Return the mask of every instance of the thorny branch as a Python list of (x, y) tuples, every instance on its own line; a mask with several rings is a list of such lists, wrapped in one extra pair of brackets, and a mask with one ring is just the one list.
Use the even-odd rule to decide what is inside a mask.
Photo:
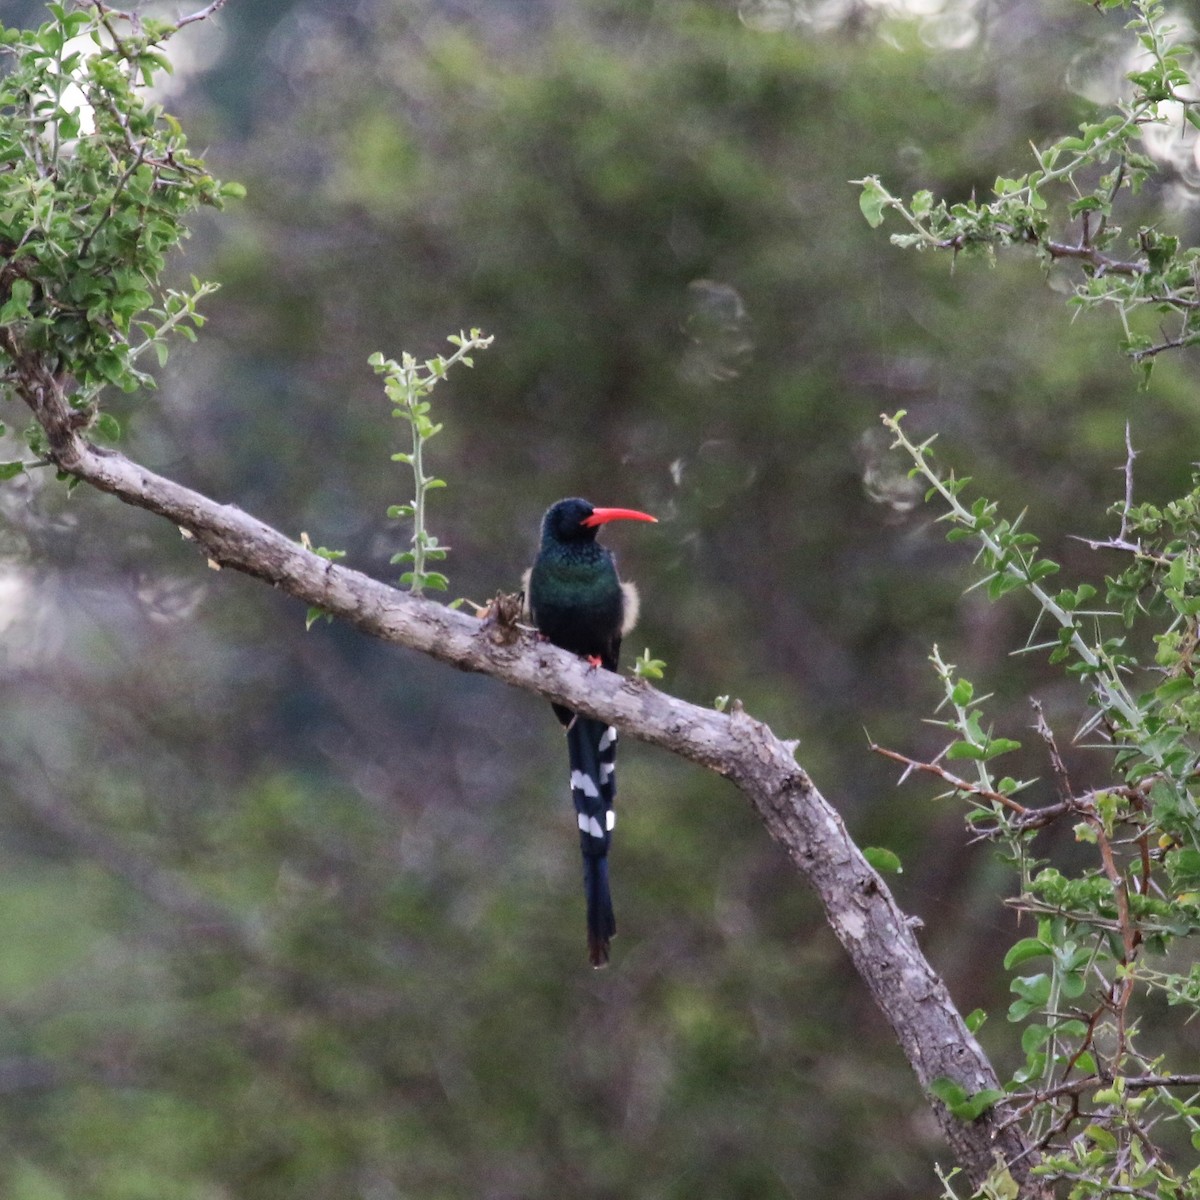
[(1035, 729), (1045, 744), (1050, 759), (1052, 771), (1061, 803), (1064, 808), (1072, 803), (1073, 791), (1069, 775), (1057, 746), (1053, 733), (1045, 719), (1041, 703), (1035, 699), (1031, 699), (1031, 705), (1035, 714)]
[(1134, 481), (1134, 465), (1138, 452), (1134, 449), (1131, 439), (1130, 425), (1127, 421), (1125, 429), (1126, 461), (1123, 468), (1124, 480), (1124, 498), (1118, 534), (1113, 539), (1095, 540), (1072, 535), (1073, 540), (1079, 541), (1094, 550), (1105, 549), (1113, 549), (1137, 555), (1143, 555), (1143, 548), (1140, 542), (1131, 542), (1128, 537), (1128, 529), (1129, 517), (1133, 507)]
[[(103, 18), (127, 21), (136, 30), (140, 28), (140, 15), (136, 12), (131, 12), (113, 7), (99, 0), (80, 0), (81, 5), (93, 7)], [(227, 0), (213, 0), (207, 6), (191, 14), (178, 19), (173, 23), (176, 29), (205, 20), (224, 7)]]
[(914, 759), (871, 742), (868, 747), (872, 752), (902, 764), (906, 767), (905, 777), (913, 771), (933, 774), (949, 784), (954, 792), (973, 795), (1003, 805), (1021, 816), (1029, 815), (1031, 811), (1007, 795), (966, 780), (942, 767), (937, 761), (925, 762)]
[[(1031, 1105), (1069, 1095), (1077, 1096), (1110, 1084), (1112, 1078), (1082, 1077), (1046, 1088), (1014, 1093), (1010, 1097), (1014, 1104)], [(1160, 1087), (1181, 1088), (1200, 1088), (1200, 1074), (1175, 1073), (1162, 1075), (1123, 1076), (1123, 1084), (1127, 1091), (1142, 1091)]]
[(1074, 245), (1048, 240), (1043, 245), (1048, 254), (1055, 259), (1070, 259), (1085, 262), (1096, 269), (1096, 275), (1111, 274), (1137, 276), (1144, 274), (1147, 268), (1144, 263), (1114, 259), (1083, 242)]
[[(954, 793), (992, 804), (997, 823), (986, 828), (975, 827), (979, 837), (1017, 839), (1066, 817), (1082, 821), (1098, 851), (1101, 872), (1110, 885), (1116, 919), (1064, 912), (1025, 893), (1009, 902), (1017, 911), (1067, 918), (1120, 939), (1111, 978), (1093, 960), (1088, 969), (1101, 985), (1096, 1007), (1089, 1013), (1062, 1014), (1086, 1020), (1086, 1028), (1072, 1054), (1062, 1064), (1060, 1082), (1012, 1094), (1002, 1127), (1018, 1124), (1047, 1102), (1067, 1100), (1067, 1105), (1031, 1145), (1032, 1151), (1042, 1151), (1087, 1115), (1080, 1108), (1079, 1097), (1113, 1083), (1118, 1063), (1143, 1062), (1130, 1046), (1128, 1012), (1137, 979), (1134, 968), (1145, 934), (1131, 911), (1129, 878), (1118, 854), (1109, 819), (1103, 816), (1102, 797), (1121, 797), (1136, 811), (1147, 803), (1143, 788), (1132, 786), (1110, 787), (1077, 794), (1054, 734), (1038, 701), (1032, 700), (1036, 730), (1046, 749), (1059, 801), (1039, 808), (1027, 807), (994, 790), (954, 775), (935, 760), (927, 763), (872, 744), (871, 750), (905, 766), (905, 775), (915, 771), (931, 774), (949, 784)], [(1164, 1074), (1121, 1075), (1124, 1087), (1142, 1090), (1157, 1087), (1200, 1086), (1200, 1075)], [(1140, 878), (1133, 885), (1144, 894), (1151, 888), (1151, 853), (1146, 834), (1135, 825), (1134, 836), (1121, 845), (1132, 845), (1141, 862)], [(1127, 1114), (1123, 1115), (1133, 1133), (1144, 1145), (1148, 1161), (1158, 1153), (1146, 1132)], [(1102, 1054), (1094, 1039), (1103, 1021), (1113, 1030), (1113, 1043), (1107, 1056)], [(1127, 435), (1126, 515), (1132, 504), (1132, 464), (1135, 455)], [(1067, 1078), (1077, 1069), (1085, 1054), (1090, 1054), (1095, 1065), (1075, 1079)], [(1121, 540), (1127, 537), (1127, 520), (1123, 518)]]

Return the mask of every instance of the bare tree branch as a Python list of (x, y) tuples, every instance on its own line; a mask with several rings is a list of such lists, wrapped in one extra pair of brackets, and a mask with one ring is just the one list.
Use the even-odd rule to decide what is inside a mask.
[[(223, 505), (150, 471), (118, 453), (96, 447), (80, 436), (78, 417), (65, 401), (66, 381), (43, 374), (20, 391), (48, 434), (53, 463), (82, 481), (171, 521), (199, 546), (211, 563), (251, 575), (370, 634), (463, 669), (482, 673), (615, 725), (623, 733), (666, 749), (728, 778), (747, 798), (824, 905), (825, 916), (890, 1024), (924, 1090), (938, 1078), (950, 1078), (969, 1095), (999, 1086), (995, 1071), (964, 1023), (943, 982), (924, 957), (910, 921), (850, 837), (842, 821), (794, 759), (795, 742), (785, 742), (735, 704), (725, 713), (677, 700), (639, 681), (601, 670), (505, 621), (478, 619), (396, 590), (353, 569), (335, 565), (232, 505)], [(1037, 1160), (1017, 1128), (1003, 1126), (1000, 1106), (967, 1123), (928, 1094), (955, 1158), (978, 1186), (1002, 1157), (1031, 1196), (1042, 1194), (1027, 1173)]]
[(223, 7), (227, 0), (212, 0), (204, 8), (177, 20), (175, 24), (177, 29), (196, 22), (206, 19)]

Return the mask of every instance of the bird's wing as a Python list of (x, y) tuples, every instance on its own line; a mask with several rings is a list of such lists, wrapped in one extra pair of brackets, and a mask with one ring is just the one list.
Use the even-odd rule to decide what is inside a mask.
[(640, 598), (638, 590), (635, 584), (631, 582), (622, 582), (621, 586), (623, 595), (623, 619), (620, 632), (622, 637), (628, 635), (636, 625), (640, 610)]
[(521, 608), (521, 618), (528, 621), (533, 619), (532, 610), (530, 604), (530, 582), (532, 571), (532, 567), (525, 570), (521, 578), (521, 595), (522, 599)]

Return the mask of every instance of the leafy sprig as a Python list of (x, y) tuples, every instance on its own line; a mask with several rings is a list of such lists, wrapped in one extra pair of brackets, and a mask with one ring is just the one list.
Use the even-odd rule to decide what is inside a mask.
[(968, 509), (958, 497), (971, 482), (970, 477), (956, 478), (952, 473), (944, 480), (931, 464), (934, 436), (919, 444), (912, 442), (901, 428), (903, 409), (894, 416), (882, 415), (883, 424), (894, 434), (893, 448), (905, 450), (914, 463), (909, 475), (922, 478), (928, 483), (927, 500), (938, 495), (947, 509), (937, 520), (952, 523), (947, 541), (975, 540), (984, 572), (974, 586), (985, 586), (991, 600), (1021, 588), (1035, 599), (1043, 615), (1059, 628), (1050, 661), (1070, 661), (1067, 669), (1093, 683), (1106, 714), (1135, 741), (1146, 743), (1148, 754), (1157, 754), (1143, 726), (1142, 716), (1121, 675), (1126, 662), (1120, 637), (1098, 641), (1089, 637), (1085, 618), (1097, 616), (1080, 610), (1096, 589), (1084, 584), (1080, 591), (1065, 589), (1052, 596), (1043, 583), (1060, 569), (1058, 562), (1040, 555), (1037, 536), (1021, 528), (1022, 518), (1011, 521), (998, 515), (998, 505), (980, 496)]
[[(1123, 346), (1146, 384), (1156, 356), (1164, 351), (1200, 344), (1200, 247), (1182, 248), (1178, 238), (1146, 224), (1127, 236), (1116, 222), (1122, 198), (1136, 194), (1157, 168), (1144, 139), (1148, 127), (1175, 128), (1194, 139), (1200, 127), (1200, 88), (1192, 72), (1193, 48), (1178, 39), (1179, 29), (1167, 19), (1162, 0), (1132, 0), (1131, 28), (1144, 61), (1126, 75), (1133, 92), (1109, 111), (1079, 125), (1079, 133), (1059, 138), (1044, 149), (1032, 148), (1034, 165), (1022, 175), (997, 177), (991, 198), (951, 202), (921, 188), (908, 201), (895, 195), (873, 174), (859, 180), (861, 211), (872, 228), (881, 225), (889, 211), (900, 215), (908, 231), (890, 236), (897, 246), (991, 256), (1003, 246), (1035, 247), (1047, 264), (1072, 261), (1082, 270), (1070, 303), (1084, 310), (1108, 305), (1116, 311), (1123, 327)], [(1155, 338), (1137, 327), (1133, 317), (1142, 309), (1175, 317), (1175, 328)], [(1075, 226), (1075, 240), (1053, 237), (1052, 228)], [(1130, 0), (1104, 0), (1102, 8), (1130, 7)]]
[[(120, 434), (116, 422), (96, 408), (99, 396), (109, 386), (128, 392), (155, 384), (138, 362), (152, 347), (162, 365), (172, 331), (189, 337), (203, 321), (195, 306), (216, 287), (193, 279), (189, 291), (173, 291), (160, 282), (167, 254), (189, 234), (184, 220), (200, 205), (222, 206), (226, 199), (245, 194), (239, 184), (220, 184), (190, 150), (178, 122), (149, 99), (146, 91), (169, 65), (161, 48), (176, 28), (160, 21), (141, 23), (99, 4), (75, 11), (52, 2), (49, 21), (35, 30), (0, 29), (0, 394), (36, 393), (34, 374), (52, 364), (53, 384), (66, 393), (82, 427), (89, 425), (108, 438)], [(35, 456), (43, 453), (41, 432), (31, 425), (26, 437)]]
[(644, 649), (643, 654), (634, 660), (633, 669), (636, 678), (646, 680), (659, 680), (663, 679), (666, 661), (652, 657), (648, 647)]
[(413, 523), (411, 549), (393, 555), (392, 563), (409, 563), (412, 567), (401, 575), (399, 584), (409, 586), (414, 595), (420, 595), (426, 587), (445, 591), (449, 581), (444, 573), (427, 569), (427, 563), (444, 560), (449, 549), (427, 530), (426, 503), (429, 491), (446, 486), (445, 481), (426, 473), (424, 461), (425, 445), (442, 430), (442, 424), (432, 421), (429, 394), (454, 365), (473, 366), (472, 351), (489, 347), (494, 339), (473, 328), (469, 334), (461, 333), (447, 339), (458, 348), (448, 358), (440, 356), (421, 362), (405, 351), (399, 363), (376, 352), (368, 360), (376, 373), (385, 378), (385, 394), (393, 406), (393, 417), (406, 420), (411, 430), (411, 450), (394, 453), (391, 461), (407, 464), (413, 471), (414, 495), (410, 502), (389, 506), (388, 517), (411, 518)]

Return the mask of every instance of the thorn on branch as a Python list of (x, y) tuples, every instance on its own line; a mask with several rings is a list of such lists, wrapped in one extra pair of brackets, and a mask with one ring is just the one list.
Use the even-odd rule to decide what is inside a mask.
[(1121, 516), (1121, 525), (1118, 537), (1123, 541), (1127, 539), (1127, 530), (1129, 515), (1133, 505), (1133, 475), (1134, 461), (1137, 455), (1131, 440), (1130, 424), (1127, 420), (1125, 428), (1125, 442), (1127, 453), (1124, 469), (1125, 487), (1125, 495), (1124, 504)]
[(1045, 719), (1041, 703), (1032, 697), (1030, 702), (1035, 714), (1035, 729), (1047, 747), (1053, 773), (1060, 800), (1066, 807), (1074, 803), (1073, 791), (1067, 770), (1061, 756), (1052, 730)]
[(1128, 532), (1129, 521), (1133, 506), (1134, 484), (1134, 463), (1138, 453), (1132, 444), (1130, 426), (1127, 420), (1125, 428), (1126, 461), (1123, 467), (1124, 481), (1124, 500), (1121, 513), (1120, 529), (1114, 538), (1099, 540), (1090, 539), (1075, 535), (1069, 535), (1072, 539), (1083, 543), (1093, 550), (1104, 549), (1113, 549), (1137, 555), (1143, 554), (1142, 543), (1129, 541)]

